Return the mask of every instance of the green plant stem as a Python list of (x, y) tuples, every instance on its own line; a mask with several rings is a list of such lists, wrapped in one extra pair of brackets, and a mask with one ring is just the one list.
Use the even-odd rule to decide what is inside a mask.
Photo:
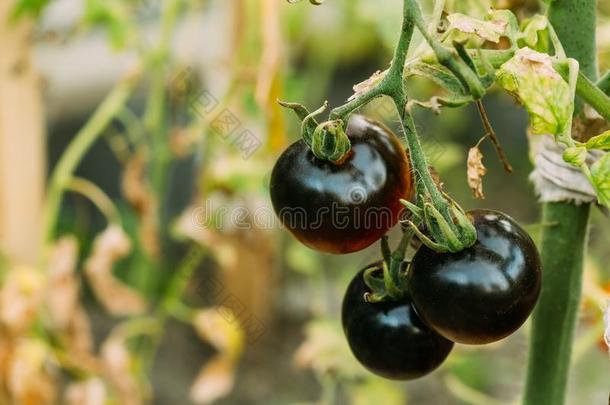
[(543, 223), (553, 224), (543, 229), (540, 247), (543, 270), (543, 281), (541, 294), (533, 317), (530, 341), (530, 350), (526, 386), (523, 405), (551, 404), (558, 405), (564, 404), (569, 370), (573, 336), (580, 300), (582, 281), (582, 266), (586, 248), (586, 239), (590, 205), (586, 204), (579, 206), (566, 202), (560, 203), (547, 203), (543, 205)]
[(86, 179), (74, 177), (66, 184), (65, 190), (70, 191), (80, 194), (90, 200), (105, 217), (108, 223), (114, 223), (121, 224), (121, 218), (118, 209), (110, 197), (94, 183)]
[(434, 52), (440, 64), (451, 70), (473, 97), (475, 99), (480, 99), (485, 93), (485, 89), (477, 75), (459, 56), (454, 50), (445, 47), (435, 36), (430, 33), (427, 25), (423, 17), (421, 9), (417, 0), (408, 0), (406, 7), (410, 9), (411, 15), (410, 17)]
[[(591, 208), (589, 204), (576, 205), (569, 202), (543, 203), (543, 223), (556, 225), (542, 228), (541, 253), (543, 272), (543, 281), (541, 295), (532, 319), (532, 326), (526, 384), (523, 401), (523, 405), (534, 405), (545, 404), (562, 405), (565, 401), (574, 332), (581, 295), (583, 258), (585, 257), (589, 217)], [(549, 20), (554, 26), (568, 56), (578, 60), (581, 72), (593, 82), (597, 77), (595, 32), (596, 24), (596, 0), (556, 0), (549, 5)]]
[(165, 119), (166, 99), (166, 66), (169, 55), (172, 35), (183, 0), (169, 0), (164, 3), (159, 41), (156, 47), (147, 57), (152, 75), (150, 93), (148, 97), (146, 109), (144, 116), (144, 123), (147, 130), (151, 135), (153, 158), (154, 163), (151, 168), (152, 174), (152, 183), (158, 195), (164, 195), (167, 172), (167, 166), (171, 159), (171, 152), (168, 146), (169, 138), (167, 134)]
[[(405, 107), (407, 103), (407, 97), (404, 87), (403, 74), (408, 50), (418, 17), (421, 18), (421, 11), (417, 2), (410, 0), (405, 0), (404, 7), (403, 23), (400, 38), (390, 67), (380, 86), (384, 94), (392, 98), (397, 108), (403, 126), (403, 130), (409, 149), (418, 196), (427, 191), (431, 198), (434, 205), (438, 208), (440, 212), (449, 216), (449, 209), (448, 204), (437, 187), (429, 171), (429, 167), (418, 136), (413, 119)], [(422, 22), (420, 29), (427, 30), (426, 26)]]
[[(576, 94), (584, 101), (600, 114), (603, 118), (610, 121), (610, 97), (605, 93), (604, 88), (605, 84), (601, 83), (597, 84), (583, 73), (580, 71), (576, 85)], [(555, 64), (554, 67), (567, 82), (569, 74), (566, 64)]]
[(139, 75), (132, 75), (119, 83), (106, 97), (86, 124), (75, 136), (59, 160), (51, 175), (46, 198), (43, 209), (44, 222), (43, 227), (43, 242), (46, 246), (51, 242), (58, 218), (64, 191), (74, 172), (86, 153), (119, 111), (124, 107), (138, 82)]
[(596, 84), (596, 85), (604, 94), (609, 95), (610, 95), (610, 71), (607, 71), (602, 77)]

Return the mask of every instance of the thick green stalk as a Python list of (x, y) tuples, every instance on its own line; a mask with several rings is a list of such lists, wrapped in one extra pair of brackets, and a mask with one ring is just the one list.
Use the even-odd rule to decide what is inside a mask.
[[(590, 204), (575, 205), (569, 202), (545, 203), (543, 207), (543, 222), (545, 226), (542, 233), (541, 252), (543, 271), (543, 282), (541, 296), (533, 316), (529, 359), (523, 405), (553, 404), (562, 405), (565, 401), (573, 339), (581, 292), (583, 259), (586, 253), (587, 231), (590, 209)], [(555, 28), (567, 55), (579, 60), (581, 72), (594, 82), (597, 76), (595, 31), (596, 23), (596, 0), (555, 0), (549, 6), (549, 19)]]
[(577, 205), (566, 203), (546, 203), (543, 207), (543, 223), (545, 228), (542, 234), (541, 249), (543, 272), (542, 292), (534, 314), (531, 333), (529, 361), (524, 405), (554, 404), (559, 405), (564, 404), (569, 370), (573, 336), (579, 306), (582, 281), (582, 265), (586, 247), (587, 227), (590, 209), (590, 204)]

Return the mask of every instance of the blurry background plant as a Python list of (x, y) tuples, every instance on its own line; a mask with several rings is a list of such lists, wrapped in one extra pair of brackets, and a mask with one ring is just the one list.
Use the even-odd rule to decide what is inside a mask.
[[(354, 273), (377, 257), (377, 246), (345, 258), (313, 253), (276, 228), (267, 196), (267, 183), (273, 160), (298, 134), (298, 123), (278, 107), (276, 98), (305, 101), (307, 105), (338, 104), (352, 95), (352, 87), (389, 62), (399, 27), (400, 0), (332, 0), (319, 7), (276, 0), (127, 0), (4, 0), (0, 6), (0, 245), (2, 251), (0, 305), (0, 403), (46, 404), (232, 403), (501, 404), (517, 400), (525, 365), (527, 329), (498, 344), (482, 348), (458, 347), (444, 367), (427, 379), (401, 384), (382, 380), (366, 372), (350, 355), (337, 318), (344, 289)], [(426, 150), (449, 192), (467, 208), (481, 205), (502, 210), (527, 223), (534, 236), (540, 228), (534, 194), (526, 179), (532, 167), (526, 152), (526, 115), (507, 97), (492, 94), (484, 100), (515, 171), (508, 177), (495, 159), (486, 159), (485, 202), (472, 200), (466, 177), (466, 154), (484, 132), (473, 109), (444, 110), (439, 119), (427, 111), (416, 111)], [(595, 214), (570, 392), (572, 404), (606, 403), (610, 368), (603, 341), (603, 307), (609, 296), (610, 228), (600, 213)], [(600, 1), (599, 54), (603, 69), (610, 67), (610, 6)], [(446, 10), (482, 16), (492, 3), (485, 0), (447, 1)], [(365, 113), (396, 128), (396, 116), (382, 99), (366, 107)], [(539, 9), (537, 1), (497, 1), (492, 5), (527, 16)], [(426, 84), (413, 82), (413, 92), (427, 92)], [(486, 156), (494, 156), (489, 144), (481, 146)]]

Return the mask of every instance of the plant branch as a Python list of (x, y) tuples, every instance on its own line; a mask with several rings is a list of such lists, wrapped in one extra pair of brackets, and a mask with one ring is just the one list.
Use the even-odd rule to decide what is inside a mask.
[(426, 23), (423, 17), (421, 9), (417, 0), (408, 0), (408, 6), (412, 13), (411, 17), (419, 30), (434, 52), (440, 64), (452, 71), (462, 84), (475, 99), (479, 99), (484, 95), (486, 91), (477, 75), (459, 56), (454, 50), (447, 48), (429, 31)]
[(121, 222), (119, 211), (116, 206), (106, 193), (98, 187), (95, 183), (83, 178), (74, 177), (66, 184), (66, 190), (80, 194), (90, 200), (99, 210), (105, 217), (108, 223), (116, 223), (120, 224)]
[(493, 144), (506, 172), (512, 173), (513, 169), (509, 162), (507, 157), (494, 130), (488, 117), (484, 107), (481, 101), (477, 100), (476, 102), (477, 108), (485, 129), (485, 137), (489, 137)]
[(603, 92), (607, 95), (610, 95), (610, 71), (609, 69), (596, 84), (597, 87)]
[(43, 240), (45, 245), (51, 242), (58, 218), (64, 191), (74, 172), (86, 153), (116, 115), (126, 104), (136, 85), (140, 76), (139, 72), (122, 80), (106, 97), (86, 124), (75, 136), (59, 160), (51, 175), (47, 194), (43, 210), (44, 221), (43, 228)]

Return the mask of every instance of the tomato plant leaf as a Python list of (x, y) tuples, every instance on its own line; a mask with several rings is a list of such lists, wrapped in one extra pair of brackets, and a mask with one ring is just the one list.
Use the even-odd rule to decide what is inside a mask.
[(601, 134), (593, 137), (586, 142), (586, 148), (590, 150), (593, 149), (610, 150), (610, 130), (609, 130)]
[(535, 15), (533, 17), (523, 21), (521, 25), (521, 32), (518, 37), (519, 45), (522, 46), (526, 46), (539, 51), (545, 51), (548, 47), (548, 31), (549, 25), (547, 17), (543, 15)]
[(129, 11), (126, 5), (118, 0), (86, 0), (84, 18), (85, 23), (92, 26), (99, 25), (106, 29), (107, 34), (111, 44), (116, 49), (120, 49), (124, 48), (133, 32), (133, 25), (130, 21)]
[(447, 68), (441, 65), (427, 63), (417, 61), (406, 66), (405, 75), (407, 77), (419, 76), (427, 79), (446, 90), (450, 93), (463, 96), (467, 94), (463, 86), (457, 77)]
[(496, 81), (499, 85), (512, 94), (524, 105), (529, 114), (532, 134), (548, 134), (559, 135), (564, 133), (569, 122), (572, 111), (573, 102), (568, 85), (553, 67), (551, 57), (526, 47), (518, 50), (514, 57), (501, 66), (496, 75)]
[(450, 42), (456, 41), (459, 42), (473, 41), (479, 44), (486, 41), (495, 43), (499, 43), (501, 37), (505, 36), (513, 41), (518, 27), (516, 19), (510, 10), (497, 10), (489, 13), (484, 20), (477, 19), (460, 13), (455, 13), (448, 16), (447, 19), (449, 23), (447, 38)]
[(41, 14), (45, 7), (49, 4), (49, 0), (18, 0), (15, 4), (12, 13), (11, 17), (14, 21), (27, 15), (37, 17)]
[(599, 202), (607, 207), (610, 207), (610, 153), (606, 153), (603, 157), (594, 164), (592, 166), (590, 170), (592, 183), (596, 191)]

